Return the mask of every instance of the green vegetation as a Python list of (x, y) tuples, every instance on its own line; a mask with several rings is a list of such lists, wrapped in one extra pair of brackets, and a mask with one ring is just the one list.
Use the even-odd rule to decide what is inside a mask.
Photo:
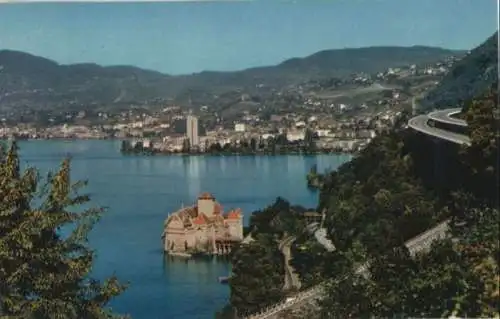
[(153, 149), (153, 145), (151, 142), (150, 147), (144, 147), (144, 146), (143, 142), (139, 141), (134, 144), (127, 140), (123, 140), (121, 144), (120, 152), (123, 154), (132, 154), (151, 155), (155, 155), (156, 153), (157, 152)]
[(303, 213), (307, 210), (300, 206), (292, 206), (289, 202), (282, 198), (278, 197), (274, 203), (264, 209), (251, 213), (249, 226), (252, 236), (257, 236), (261, 234), (275, 236), (276, 238), (280, 238), (285, 234), (299, 234), (303, 229), (305, 225), (303, 218)]
[(322, 51), (304, 58), (293, 58), (275, 66), (260, 67), (234, 72), (204, 72), (188, 75), (173, 76), (130, 66), (114, 66), (104, 67), (91, 63), (84, 64), (62, 65), (47, 59), (22, 52), (6, 50), (0, 51), (0, 64), (3, 68), (0, 74), (0, 93), (17, 92), (2, 101), (4, 107), (14, 111), (20, 106), (39, 111), (33, 117), (44, 116), (50, 111), (61, 110), (68, 111), (75, 108), (92, 110), (99, 109), (105, 112), (124, 108), (136, 104), (163, 107), (168, 99), (175, 99), (175, 103), (186, 105), (191, 101), (195, 105), (213, 105), (213, 95), (243, 89), (251, 91), (263, 91), (256, 85), (260, 85), (266, 90), (304, 82), (311, 79), (335, 76), (342, 77), (358, 72), (373, 73), (384, 71), (388, 68), (412, 64), (425, 64), (439, 61), (459, 52), (445, 49), (418, 46), (414, 47), (373, 47)]
[(87, 244), (87, 235), (102, 214), (102, 209), (86, 209), (78, 211), (78, 207), (87, 204), (90, 197), (78, 193), (84, 182), (70, 183), (70, 160), (64, 160), (58, 172), (42, 180), (34, 167), (21, 171), (16, 144), (14, 142), (7, 153), (0, 147), (0, 314), (0, 318), (34, 318), (38, 319), (53, 318), (118, 318), (106, 306), (111, 299), (124, 291), (125, 286), (112, 277), (102, 282), (89, 278), (95, 255)]
[(293, 259), (289, 262), (298, 274), (301, 281), (301, 288), (303, 289), (308, 288), (318, 283), (323, 281), (323, 274), (328, 264), (340, 262), (342, 260), (336, 260), (337, 256), (326, 252), (323, 246), (319, 244), (311, 234), (305, 232), (299, 235), (295, 241), (295, 245), (292, 246), (292, 255)]
[[(500, 255), (498, 239), (498, 163), (499, 125), (496, 115), (497, 89), (496, 84), (486, 93), (477, 97), (464, 107), (472, 144), (469, 148), (445, 142), (437, 144), (427, 137), (398, 125), (391, 131), (377, 137), (350, 162), (343, 165), (337, 171), (324, 175), (324, 184), (321, 189), (318, 211), (327, 210), (325, 225), (329, 236), (337, 250), (328, 252), (315, 242), (314, 236), (298, 231), (291, 264), (297, 269), (304, 288), (329, 279), (344, 279), (328, 286), (326, 295), (320, 302), (317, 318), (376, 317), (437, 317), (448, 316), (487, 317), (498, 316), (499, 302), (499, 269)], [(444, 220), (449, 220), (451, 238), (436, 241), (430, 251), (411, 256), (404, 242)], [(258, 227), (268, 233), (276, 233), (274, 219), (262, 217)], [(354, 275), (354, 268), (369, 260), (370, 277)], [(261, 262), (246, 270), (248, 276), (258, 273)], [(243, 291), (245, 287), (231, 287), (232, 291)], [(234, 264), (240, 261), (235, 257)]]
[(122, 141), (121, 154), (141, 154), (152, 155), (156, 154), (171, 155), (278, 155), (293, 154), (310, 155), (336, 152), (340, 152), (340, 150), (329, 148), (320, 148), (316, 146), (316, 139), (311, 130), (306, 130), (304, 140), (296, 141), (288, 141), (285, 134), (280, 134), (274, 137), (270, 137), (266, 139), (258, 139), (254, 138), (241, 140), (239, 144), (233, 143), (226, 143), (222, 145), (218, 142), (205, 145), (205, 150), (202, 151), (196, 148), (191, 147), (188, 139), (185, 139), (181, 150), (177, 151), (161, 151), (153, 148), (152, 143), (148, 148), (144, 147), (142, 142), (138, 142), (133, 145), (128, 141)]
[(299, 206), (292, 206), (285, 200), (278, 197), (273, 204), (261, 211), (253, 212), (250, 218), (249, 232), (254, 240), (247, 244), (242, 244), (233, 250), (231, 258), (232, 266), (232, 276), (229, 283), (231, 288), (230, 303), (221, 312), (217, 314), (217, 318), (233, 318), (236, 314), (240, 315), (255, 312), (284, 298), (285, 294), (282, 289), (284, 284), (284, 262), (282, 254), (278, 249), (278, 242), (287, 234), (297, 234), (303, 231), (304, 225), (303, 214), (306, 210)]
[[(233, 275), (230, 279), (229, 283), (231, 287), (230, 304), (241, 314), (246, 312), (251, 313), (256, 312), (266, 306), (278, 302), (282, 297), (282, 289), (284, 282), (284, 275), (283, 258), (272, 236), (258, 236), (255, 241), (247, 245), (243, 248), (237, 249), (232, 257), (233, 263)], [(254, 267), (257, 263), (260, 267)]]
[(322, 187), (323, 183), (324, 175), (317, 172), (317, 165), (313, 165), (310, 170), (306, 177), (308, 187), (312, 189), (319, 189)]
[[(336, 267), (335, 274), (340, 275), (351, 274), (347, 279), (330, 287), (329, 292), (321, 304), (322, 318), (343, 317), (438, 317), (454, 315), (464, 317), (487, 317), (498, 316), (498, 271), (499, 257), (498, 234), (498, 207), (494, 202), (499, 190), (494, 176), (498, 173), (498, 129), (493, 114), (497, 91), (492, 91), (470, 103), (467, 116), (473, 146), (463, 149), (451, 149), (446, 158), (456, 157), (462, 160), (461, 168), (449, 167), (453, 174), (462, 176), (462, 183), (456, 183), (454, 189), (447, 185), (438, 191), (426, 188), (409, 174), (412, 165), (403, 167), (400, 156), (393, 153), (393, 172), (386, 171), (387, 179), (394, 181), (392, 185), (381, 175), (377, 177), (377, 170), (367, 179), (363, 180), (359, 174), (350, 175), (357, 185), (350, 191), (350, 198), (344, 193), (332, 197), (324, 193), (323, 198), (329, 197), (329, 220), (331, 236), (339, 250), (337, 254), (346, 256), (343, 267)], [(430, 252), (419, 254), (413, 258), (402, 244), (404, 240), (446, 217), (451, 217), (451, 232), (453, 239), (440, 240), (434, 244)], [(370, 279), (353, 275), (352, 268), (359, 260), (351, 256), (359, 256), (372, 261), (370, 268), (371, 275)], [(373, 199), (373, 207), (358, 207), (364, 196)], [(376, 179), (379, 190), (369, 188), (370, 182)], [(387, 158), (378, 165), (381, 169), (389, 163)], [(357, 219), (360, 210), (364, 212), (363, 222)], [(325, 269), (325, 277), (333, 273), (330, 269)], [(389, 147), (378, 151), (390, 154)], [(346, 184), (338, 184), (337, 193)], [(352, 164), (354, 171), (357, 165), (355, 160)]]

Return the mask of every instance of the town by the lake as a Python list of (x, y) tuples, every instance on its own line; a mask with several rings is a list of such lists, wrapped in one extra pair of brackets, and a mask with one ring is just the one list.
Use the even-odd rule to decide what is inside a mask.
[(498, 4), (488, 0), (274, 1), (25, 1), (0, 1), (0, 73), (0, 319), (206, 319), (467, 318), (500, 318), (499, 170), (500, 114), (498, 107)]

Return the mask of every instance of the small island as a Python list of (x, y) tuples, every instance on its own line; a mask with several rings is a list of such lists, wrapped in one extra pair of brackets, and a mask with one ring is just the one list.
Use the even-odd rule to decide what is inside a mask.
[(228, 255), (234, 245), (239, 243), (244, 239), (243, 230), (243, 214), (241, 209), (234, 209), (224, 214), (221, 204), (217, 202), (212, 194), (208, 193), (203, 193), (198, 196), (196, 204), (188, 207), (184, 207), (168, 216), (164, 224), (164, 231), (162, 236), (165, 253), (175, 256), (188, 257), (199, 255)]
[(307, 185), (309, 189), (321, 189), (322, 186), (324, 182), (324, 174), (322, 174), (318, 173), (317, 169), (317, 165), (316, 164), (311, 167), (311, 168), (309, 172), (306, 177), (307, 181)]

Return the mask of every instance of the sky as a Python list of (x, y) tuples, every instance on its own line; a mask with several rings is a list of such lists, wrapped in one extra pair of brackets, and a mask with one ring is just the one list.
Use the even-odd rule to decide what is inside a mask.
[(188, 74), (205, 70), (228, 71), (280, 63), (289, 58), (306, 56), (325, 49), (390, 45), (401, 46), (424, 45), (467, 50), (479, 45), (498, 28), (497, 0), (301, 0), (289, 1), (267, 0), (254, 1), (182, 2), (30, 3), (0, 3), (0, 49), (18, 50), (46, 57), (63, 64), (89, 62), (104, 65), (132, 65), (171, 74)]

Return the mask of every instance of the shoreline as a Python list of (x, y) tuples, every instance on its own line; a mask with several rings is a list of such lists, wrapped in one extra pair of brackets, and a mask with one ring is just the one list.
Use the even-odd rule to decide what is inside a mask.
[(121, 156), (169, 156), (192, 157), (204, 156), (211, 157), (223, 157), (227, 156), (233, 157), (237, 156), (248, 157), (283, 156), (288, 156), (292, 155), (301, 156), (307, 156), (330, 155), (345, 155), (354, 156), (358, 151), (329, 151), (309, 153), (307, 152), (282, 152), (270, 153), (266, 152), (246, 153), (233, 152), (221, 153), (215, 153), (205, 152), (193, 153), (171, 152), (126, 152), (120, 151)]
[[(294, 155), (295, 156), (307, 156), (330, 155), (347, 155), (352, 156), (356, 155), (359, 151), (338, 151), (334, 150), (311, 152), (312, 153), (307, 152), (287, 151), (273, 153), (267, 152), (255, 152), (249, 153), (239, 152), (215, 153), (205, 152), (189, 153), (175, 152), (155, 151), (133, 152), (124, 152), (119, 149), (119, 153), (123, 156), (170, 156), (193, 157), (237, 157), (263, 157), (286, 156)], [(106, 138), (65, 138), (61, 137), (53, 138), (16, 138), (12, 139), (8, 137), (0, 137), (0, 142), (8, 142), (13, 140), (17, 142), (55, 141), (65, 141), (69, 142), (74, 141), (122, 141), (125, 139), (112, 137)]]
[(229, 258), (229, 254), (225, 254), (205, 253), (201, 253), (203, 252), (197, 253), (178, 252), (168, 251), (164, 251), (164, 256), (166, 257), (173, 258), (177, 258), (187, 260), (196, 260), (211, 259), (215, 258), (223, 260), (228, 260)]
[(340, 156), (342, 155), (353, 156), (357, 153), (353, 152), (326, 152), (324, 153), (307, 154), (301, 153), (283, 153), (269, 154), (265, 153), (253, 154), (243, 154), (239, 153), (229, 154), (212, 154), (208, 153), (196, 154), (181, 154), (175, 153), (167, 154), (163, 153), (157, 154), (136, 154), (138, 153), (120, 154), (123, 156), (142, 156), (147, 157), (151, 156), (170, 157), (267, 157), (290, 156), (312, 156), (310, 157), (321, 155), (333, 155)]
[(175, 257), (180, 257), (188, 259), (193, 258), (193, 254), (180, 252), (166, 252), (164, 253), (168, 256)]

